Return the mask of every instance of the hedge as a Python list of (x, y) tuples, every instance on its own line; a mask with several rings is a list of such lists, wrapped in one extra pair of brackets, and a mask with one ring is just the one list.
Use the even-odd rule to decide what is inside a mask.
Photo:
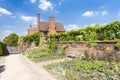
[(3, 44), (4, 43), (0, 42), (0, 56), (3, 56)]

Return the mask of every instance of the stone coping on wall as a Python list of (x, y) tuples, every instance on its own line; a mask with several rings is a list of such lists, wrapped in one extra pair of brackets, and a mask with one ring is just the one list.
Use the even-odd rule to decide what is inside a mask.
[(88, 42), (102, 44), (100, 43), (104, 44), (102, 43), (111, 44), (115, 44), (119, 41), (61, 41), (57, 43), (60, 44), (65, 44), (78, 43), (84, 43)]

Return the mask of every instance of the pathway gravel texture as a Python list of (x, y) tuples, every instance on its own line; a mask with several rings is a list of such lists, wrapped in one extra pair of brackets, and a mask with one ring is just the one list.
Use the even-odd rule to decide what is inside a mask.
[(42, 62), (36, 63), (30, 60), (21, 54), (14, 54), (4, 57), (4, 61), (1, 62), (0, 60), (0, 66), (4, 65), (4, 69), (6, 69), (1, 72), (0, 73), (0, 80), (58, 80), (56, 79), (47, 72), (43, 67), (43, 65), (45, 65), (49, 63), (56, 62), (64, 61), (66, 59), (52, 60), (54, 61)]

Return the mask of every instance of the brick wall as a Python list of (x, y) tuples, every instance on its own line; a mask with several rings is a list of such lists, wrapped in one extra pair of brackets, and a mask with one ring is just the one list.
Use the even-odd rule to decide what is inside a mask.
[[(68, 45), (68, 49), (67, 47), (66, 52), (69, 53), (76, 52), (80, 54), (84, 54), (86, 50), (87, 52), (88, 50), (88, 52), (91, 56), (92, 54), (97, 55), (99, 53), (100, 54), (104, 54), (102, 53), (108, 52), (108, 53), (112, 51), (113, 49), (114, 51), (114, 45), (117, 43), (113, 41), (111, 42), (92, 42), (88, 44), (89, 43), (81, 42), (65, 42), (59, 43), (59, 46), (63, 47), (64, 46)], [(90, 45), (93, 44), (92, 46)]]
[(39, 29), (38, 28), (34, 28), (30, 27), (28, 30), (28, 35), (31, 35), (37, 32), (39, 32)]

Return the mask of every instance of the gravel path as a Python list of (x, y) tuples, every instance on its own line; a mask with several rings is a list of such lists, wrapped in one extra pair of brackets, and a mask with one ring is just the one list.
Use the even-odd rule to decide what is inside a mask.
[(0, 60), (0, 69), (4, 67), (3, 71), (0, 72), (0, 80), (58, 80), (56, 79), (49, 74), (43, 67), (43, 65), (45, 65), (52, 62), (58, 62), (63, 61), (66, 59), (53, 60), (55, 61), (42, 62), (36, 63), (30, 60), (24, 56), (20, 54), (14, 54), (10, 55), (6, 57), (5, 58), (3, 63), (2, 64)]

